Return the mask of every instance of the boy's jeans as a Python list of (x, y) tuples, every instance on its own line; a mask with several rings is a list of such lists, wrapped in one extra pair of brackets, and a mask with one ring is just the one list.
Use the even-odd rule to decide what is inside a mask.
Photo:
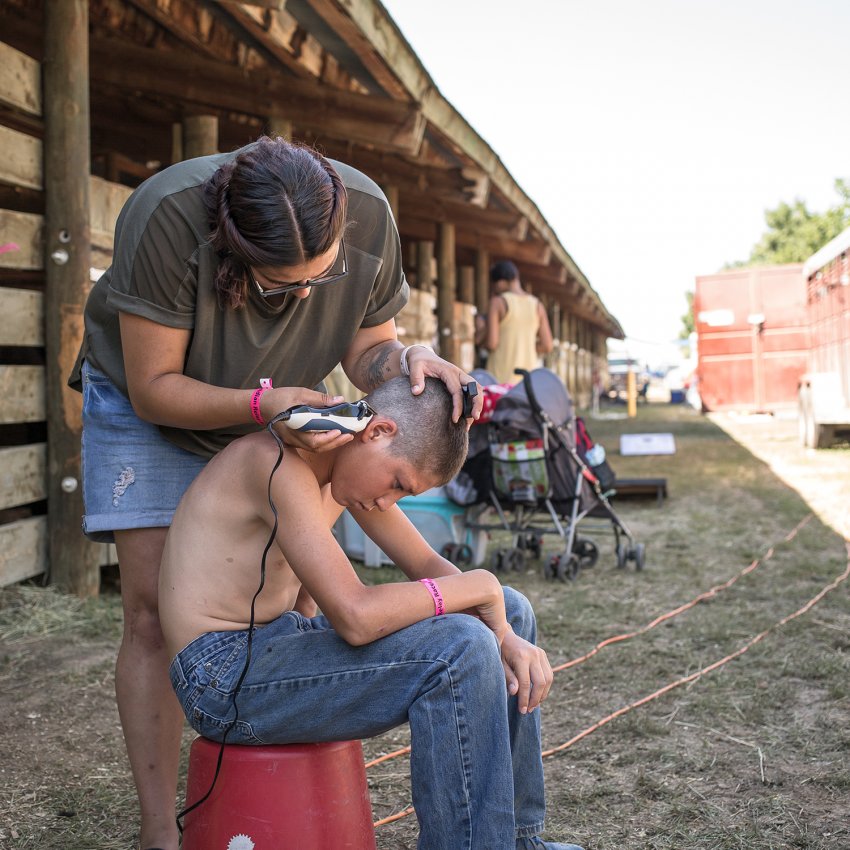
[[(412, 741), (411, 772), (413, 801), (420, 824), (419, 847), (429, 850), (514, 850), (516, 837), (539, 835), (545, 817), (539, 710), (520, 716), (515, 697), (509, 697), (495, 635), (475, 617), (457, 614), (427, 619), (365, 646), (352, 647), (340, 639), (323, 616), (310, 620), (290, 611), (273, 622), (254, 631), (249, 668), (236, 699), (238, 722), (226, 737), (229, 744), (276, 744), (358, 739), (374, 736), (409, 721)], [(247, 630), (204, 634), (179, 653), (171, 665), (171, 680), (191, 726), (201, 735), (219, 742), (234, 717), (233, 690), (246, 664)], [(537, 622), (526, 598), (510, 588), (505, 588), (506, 615), (516, 634), (534, 643)]]

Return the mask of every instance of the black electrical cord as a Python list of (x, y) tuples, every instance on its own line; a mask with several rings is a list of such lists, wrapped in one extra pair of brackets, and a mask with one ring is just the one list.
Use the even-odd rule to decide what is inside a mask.
[(222, 764), (225, 746), (229, 733), (237, 724), (239, 715), (237, 697), (250, 666), (255, 617), (255, 603), (265, 585), (267, 555), (275, 541), (278, 528), (278, 513), (272, 497), (272, 480), (283, 460), (284, 446), (283, 442), (273, 427), (281, 418), (281, 413), (268, 423), (267, 428), (277, 443), (279, 451), (278, 457), (269, 475), (267, 491), (268, 502), (274, 517), (273, 527), (261, 557), (260, 582), (251, 602), (245, 665), (233, 690), (232, 701), (234, 717), (227, 727), (222, 738), (213, 779), (207, 792), (198, 800), (182, 809), (176, 816), (178, 832), (182, 837), (183, 831), (182, 821), (186, 815), (196, 809), (208, 799), (213, 792)]

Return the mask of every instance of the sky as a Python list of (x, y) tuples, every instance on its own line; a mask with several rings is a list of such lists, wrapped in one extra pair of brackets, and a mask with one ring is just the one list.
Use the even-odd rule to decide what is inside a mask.
[(746, 259), (766, 228), (764, 210), (801, 198), (816, 213), (838, 205), (835, 178), (850, 178), (850, 2), (842, 0), (397, 0), (382, 1), (443, 95), (492, 148), (526, 194), (534, 202), (631, 341), (660, 346), (678, 337), (687, 307), (685, 293), (695, 287), (695, 276), (717, 272), (727, 262)]

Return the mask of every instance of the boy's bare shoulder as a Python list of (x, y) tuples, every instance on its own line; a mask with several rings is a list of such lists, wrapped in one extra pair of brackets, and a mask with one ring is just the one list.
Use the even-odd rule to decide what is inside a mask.
[(217, 456), (229, 463), (238, 462), (252, 465), (256, 464), (265, 465), (269, 458), (277, 458), (279, 451), (278, 445), (273, 436), (265, 430), (238, 438), (227, 445)]

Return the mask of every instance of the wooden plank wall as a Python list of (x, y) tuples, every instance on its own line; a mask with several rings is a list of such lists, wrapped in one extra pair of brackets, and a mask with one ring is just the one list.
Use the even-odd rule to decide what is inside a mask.
[[(47, 511), (46, 464), (43, 217), (44, 201), (41, 130), (41, 70), (39, 62), (0, 41), (0, 148), (5, 154), (0, 160), (0, 380), (0, 586), (45, 574), (47, 570)], [(91, 185), (93, 262), (99, 271), (105, 269), (111, 259), (115, 217), (132, 189), (93, 177)], [(103, 564), (115, 563), (115, 546), (104, 546)]]

